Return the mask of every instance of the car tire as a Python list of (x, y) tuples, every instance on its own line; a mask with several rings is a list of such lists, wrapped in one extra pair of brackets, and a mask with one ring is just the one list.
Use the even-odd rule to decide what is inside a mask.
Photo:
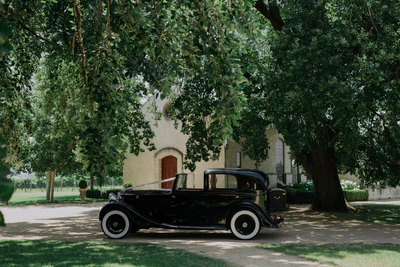
[(112, 239), (119, 239), (125, 237), (131, 230), (132, 224), (126, 213), (123, 212), (119, 210), (112, 210), (107, 212), (101, 221), (101, 227), (104, 234), (108, 237)]
[(249, 210), (240, 210), (233, 215), (230, 221), (230, 229), (233, 235), (238, 238), (244, 240), (248, 240), (254, 238), (259, 232), (261, 227), (259, 218), (258, 217), (255, 213)]

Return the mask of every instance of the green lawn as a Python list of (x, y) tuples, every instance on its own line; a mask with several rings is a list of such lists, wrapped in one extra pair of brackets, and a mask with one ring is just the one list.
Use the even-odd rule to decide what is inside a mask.
[(383, 223), (400, 224), (400, 205), (386, 204), (358, 204), (355, 208), (361, 208), (361, 211), (344, 215), (342, 216), (347, 216), (349, 219), (358, 220), (369, 222)]
[[(42, 192), (39, 190), (30, 191), (26, 192), (22, 190), (17, 190), (12, 196), (9, 202), (9, 206), (26, 205), (30, 205), (35, 204), (42, 203), (46, 201), (46, 192), (45, 190)], [(60, 202), (77, 203), (81, 201), (81, 198), (79, 197), (79, 193), (78, 189), (73, 190), (70, 188), (64, 188), (63, 191), (54, 192), (54, 202)], [(107, 202), (103, 199), (92, 199), (86, 198), (85, 200), (88, 202)]]
[(81, 267), (93, 266), (98, 267), (105, 266), (109, 267), (134, 266), (161, 266), (165, 267), (188, 266), (204, 266), (227, 267), (232, 265), (220, 260), (205, 257), (173, 248), (151, 244), (143, 244), (137, 243), (133, 244), (124, 242), (78, 242), (56, 241), (43, 241), (37, 240), (33, 241), (23, 240), (20, 241), (8, 240), (6, 241), (0, 241), (0, 265), (10, 267), (16, 266), (43, 267), (49, 266), (66, 267)]
[[(371, 267), (380, 266), (391, 267), (400, 266), (400, 244), (324, 244), (318, 245), (296, 244), (270, 244), (261, 246), (263, 248), (285, 254), (301, 257), (307, 260), (339, 267), (351, 267), (356, 266)], [(400, 205), (382, 204), (357, 204), (358, 211), (353, 213), (328, 213), (333, 218), (345, 221), (350, 220), (390, 224), (400, 224)]]
[(398, 267), (400, 263), (400, 244), (332, 244), (316, 245), (294, 244), (272, 244), (268, 245), (263, 245), (262, 248), (289, 255), (301, 257), (307, 260), (339, 267), (352, 267), (356, 266), (369, 267), (383, 266), (388, 267)]

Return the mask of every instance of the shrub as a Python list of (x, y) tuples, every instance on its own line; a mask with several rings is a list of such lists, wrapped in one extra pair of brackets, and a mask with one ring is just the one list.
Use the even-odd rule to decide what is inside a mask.
[(87, 184), (88, 185), (86, 181), (87, 180), (80, 180), (78, 185), (80, 189), (84, 189), (87, 188)]
[(114, 193), (116, 196), (120, 190), (112, 189), (114, 190), (110, 190), (102, 191), (101, 198), (104, 199), (108, 199), (108, 197), (110, 193)]
[(342, 180), (340, 181), (342, 189), (345, 190), (359, 190), (359, 185), (355, 182), (347, 180)]
[[(314, 194), (314, 186), (311, 180), (306, 182), (293, 184), (294, 185), (290, 187), (286, 187), (287, 195), (287, 204), (311, 204), (313, 200)], [(367, 201), (369, 196), (367, 190), (359, 190), (359, 185), (355, 182), (350, 181), (346, 180), (341, 180), (341, 185), (343, 190), (344, 196), (348, 202), (357, 201)]]
[(101, 190), (95, 189), (91, 190), (93, 189), (89, 189), (86, 194), (87, 199), (88, 198), (92, 198), (99, 199), (101, 198)]
[(87, 198), (104, 199), (108, 199), (109, 194), (112, 193), (116, 194), (121, 190), (116, 189), (110, 190), (106, 190), (102, 191), (102, 190), (95, 189), (93, 190), (88, 190), (87, 193)]
[(314, 192), (312, 191), (297, 191), (287, 190), (287, 203), (290, 204), (311, 204), (313, 200), (314, 196)]
[(123, 187), (124, 188), (128, 188), (133, 187), (133, 183), (129, 182), (128, 182), (124, 184)]
[(369, 197), (369, 195), (368, 190), (343, 190), (344, 195), (346, 199), (348, 202), (357, 201), (367, 201)]
[(291, 190), (298, 192), (314, 192), (314, 186), (312, 181), (307, 181), (305, 182), (292, 184), (294, 185), (291, 188)]
[(287, 203), (290, 204), (308, 204), (312, 203), (314, 195), (314, 186), (312, 182), (313, 181), (307, 181), (305, 182), (292, 184), (294, 185), (286, 188), (287, 194)]

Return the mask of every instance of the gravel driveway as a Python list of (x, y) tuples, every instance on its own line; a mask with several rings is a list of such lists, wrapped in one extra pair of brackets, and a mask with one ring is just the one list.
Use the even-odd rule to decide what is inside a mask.
[(16, 207), (0, 207), (6, 219), (7, 227), (0, 228), (0, 240), (21, 239), (63, 240), (78, 241), (85, 240), (107, 242), (142, 242), (158, 244), (182, 249), (207, 256), (222, 259), (232, 263), (232, 266), (266, 266), (267, 261), (271, 266), (321, 266), (315, 263), (305, 261), (299, 258), (261, 249), (254, 247), (260, 244), (273, 244), (286, 243), (309, 244), (338, 243), (385, 243), (400, 244), (400, 225), (380, 224), (355, 221), (343, 222), (323, 213), (306, 211), (306, 206), (293, 206), (285, 215), (286, 222), (281, 229), (262, 229), (257, 237), (249, 241), (236, 240), (229, 231), (179, 231), (160, 229), (140, 230), (137, 234), (132, 234), (121, 240), (111, 240), (105, 237), (100, 228), (98, 218), (98, 213), (103, 203), (85, 203), (81, 204), (50, 204)]

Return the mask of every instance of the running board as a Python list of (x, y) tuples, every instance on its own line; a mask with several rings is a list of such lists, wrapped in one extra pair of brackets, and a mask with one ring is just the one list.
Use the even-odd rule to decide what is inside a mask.
[(181, 226), (166, 224), (165, 223), (161, 224), (163, 227), (173, 229), (178, 229), (195, 230), (227, 230), (225, 226), (221, 225), (209, 226)]

